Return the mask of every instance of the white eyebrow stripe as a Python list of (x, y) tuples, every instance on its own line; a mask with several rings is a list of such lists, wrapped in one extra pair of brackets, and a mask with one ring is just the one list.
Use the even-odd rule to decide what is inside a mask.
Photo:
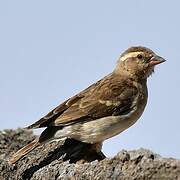
[(125, 61), (127, 58), (132, 57), (137, 57), (138, 54), (142, 54), (142, 52), (140, 51), (138, 52), (131, 52), (119, 58), (121, 59), (118, 60), (123, 61)]

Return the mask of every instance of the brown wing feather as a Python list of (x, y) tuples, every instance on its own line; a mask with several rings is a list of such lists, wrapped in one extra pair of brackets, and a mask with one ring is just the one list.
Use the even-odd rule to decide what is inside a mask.
[(61, 104), (51, 111), (46, 115), (39, 120), (25, 128), (29, 129), (33, 129), (42, 127), (46, 127), (52, 124), (53, 122), (54, 121), (65, 111), (74, 104), (78, 101), (85, 96), (86, 92), (90, 92), (90, 91), (95, 88), (93, 87), (97, 85), (95, 84), (97, 84), (102, 80), (98, 81), (90, 86), (80, 93), (67, 100)]
[(127, 84), (127, 82), (119, 81), (115, 81), (110, 78), (106, 78), (106, 82), (101, 82), (94, 88), (93, 92), (85, 94), (85, 96), (75, 103), (61, 114), (56, 120), (52, 122), (52, 126), (63, 126), (75, 123), (81, 121), (85, 121), (89, 119), (96, 119), (101, 118), (106, 116), (119, 115), (124, 114), (122, 113), (127, 113), (133, 108), (132, 105), (133, 100), (137, 95), (137, 89)]
[(85, 121), (89, 119), (94, 119), (114, 115), (119, 115), (127, 111), (127, 112), (131, 110), (133, 100), (137, 94), (137, 89), (131, 85), (126, 81), (117, 76), (111, 74), (94, 84), (77, 95), (69, 99), (57, 107), (45, 116), (38, 121), (28, 127), (29, 128), (35, 128), (51, 126), (64, 126), (81, 121)]
[(84, 96), (75, 96), (67, 100), (61, 104), (51, 111), (45, 116), (36, 122), (27, 127), (29, 129), (44, 127), (46, 127), (59, 116), (74, 103), (79, 100), (79, 99), (83, 97)]

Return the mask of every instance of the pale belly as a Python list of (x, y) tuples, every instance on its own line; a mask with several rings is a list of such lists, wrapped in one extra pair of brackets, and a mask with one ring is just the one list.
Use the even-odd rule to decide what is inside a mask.
[[(99, 119), (89, 122), (85, 123), (81, 125), (76, 125), (76, 127), (72, 127), (74, 130), (72, 134), (71, 137), (86, 143), (94, 143), (101, 142), (114, 136), (120, 133), (129, 127), (135, 122), (127, 120), (126, 118), (122, 119), (121, 117), (115, 116), (112, 116), (108, 117)], [(78, 131), (75, 130), (76, 129), (77, 126)]]
[(55, 137), (57, 138), (66, 137), (73, 138), (80, 141), (88, 143), (94, 143), (101, 142), (114, 136), (122, 132), (134, 124), (138, 119), (141, 115), (144, 109), (144, 107), (140, 108), (137, 109), (139, 110), (135, 110), (130, 116), (130, 119), (128, 115), (118, 116), (110, 116), (91, 121), (80, 123), (75, 124), (70, 126), (67, 126), (62, 129), (56, 133)]

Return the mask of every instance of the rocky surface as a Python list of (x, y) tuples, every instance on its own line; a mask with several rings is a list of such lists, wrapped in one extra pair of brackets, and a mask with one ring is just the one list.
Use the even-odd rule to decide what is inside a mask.
[(14, 152), (31, 141), (36, 136), (30, 131), (20, 129), (15, 130), (8, 130), (0, 131), (0, 179), (9, 180), (33, 179), (33, 180), (76, 179), (96, 179), (100, 180), (109, 179), (128, 179), (141, 180), (145, 179), (166, 180), (180, 180), (180, 161), (172, 158), (164, 158), (148, 150), (144, 149), (129, 151), (122, 150), (114, 158), (104, 158), (102, 153), (98, 154), (93, 151), (90, 145), (82, 143), (72, 140), (68, 140), (57, 143), (57, 142), (47, 144), (34, 150), (15, 164), (13, 165), (8, 163), (9, 156)]

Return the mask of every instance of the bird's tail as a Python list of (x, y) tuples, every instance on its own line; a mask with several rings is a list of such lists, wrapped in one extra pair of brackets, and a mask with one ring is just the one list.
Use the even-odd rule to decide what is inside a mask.
[(39, 138), (37, 138), (30, 143), (25, 146), (19, 150), (14, 154), (12, 156), (9, 160), (10, 163), (12, 164), (16, 162), (31, 151), (35, 148), (40, 145), (39, 140)]

